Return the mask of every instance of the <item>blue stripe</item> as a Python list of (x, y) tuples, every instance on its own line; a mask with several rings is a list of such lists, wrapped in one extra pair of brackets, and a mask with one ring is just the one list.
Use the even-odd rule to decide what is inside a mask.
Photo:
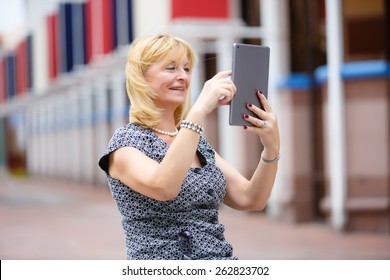
[[(379, 60), (369, 61), (352, 62), (344, 63), (341, 67), (341, 75), (343, 79), (373, 78), (374, 77), (390, 77), (390, 63), (385, 61)], [(327, 81), (328, 77), (328, 69), (327, 65), (323, 65), (325, 66), (318, 67), (314, 73), (316, 81), (321, 84)]]
[(59, 11), (60, 39), (61, 57), (60, 66), (61, 72), (70, 72), (73, 68), (73, 52), (72, 45), (73, 47), (72, 28), (72, 7), (70, 3), (61, 3)]
[(6, 69), (6, 91), (7, 91), (6, 95), (8, 99), (9, 100), (13, 99), (16, 94), (16, 78), (15, 55), (9, 55), (5, 57)]
[(72, 13), (71, 17), (72, 29), (72, 38), (73, 60), (73, 65), (84, 65), (86, 60), (85, 57), (85, 43), (84, 12), (84, 3), (72, 3)]
[(118, 19), (117, 7), (118, 3), (117, 2), (121, 0), (112, 0), (113, 10), (112, 8), (113, 16), (113, 34), (114, 48), (115, 50), (118, 46), (118, 22), (117, 17)]
[(133, 39), (132, 18), (132, 0), (115, 0), (114, 3), (115, 18), (114, 23), (115, 29), (114, 27), (115, 47), (128, 45)]
[(33, 62), (32, 55), (33, 57), (32, 50), (32, 36), (30, 33), (27, 37), (27, 60), (28, 66), (27, 64), (28, 70), (28, 89), (31, 89), (33, 86), (33, 80), (32, 76)]
[(128, 43), (130, 43), (132, 42), (134, 37), (133, 32), (133, 5), (132, 0), (128, 0), (127, 6), (128, 10), (128, 20), (127, 24), (128, 28)]
[(280, 88), (287, 88), (297, 90), (302, 90), (307, 89), (311, 87), (313, 83), (311, 78), (310, 78), (308, 74), (304, 73), (293, 73), (288, 76), (284, 77), (278, 82), (277, 87)]
[[(379, 60), (373, 61), (366, 61), (352, 62), (344, 63), (341, 67), (341, 75), (344, 80), (355, 79), (369, 78), (378, 77), (390, 77), (390, 63), (385, 61)], [(277, 83), (277, 87), (282, 89), (286, 88), (294, 90), (300, 90), (309, 89), (314, 83), (318, 84), (322, 84), (328, 81), (328, 69), (327, 65), (318, 67), (315, 71), (313, 79), (306, 73), (292, 73), (284, 77)]]

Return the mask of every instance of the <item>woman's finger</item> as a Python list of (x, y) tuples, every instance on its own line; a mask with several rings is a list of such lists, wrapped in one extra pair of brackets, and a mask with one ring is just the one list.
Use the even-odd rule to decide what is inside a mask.
[(232, 71), (230, 70), (226, 70), (228, 71), (222, 71), (217, 73), (212, 79), (221, 79), (226, 78), (230, 76), (231, 76)]
[(265, 119), (266, 117), (267, 112), (264, 110), (263, 110), (255, 105), (250, 103), (248, 103), (247, 106), (247, 108), (251, 111), (261, 119)]
[(262, 93), (260, 89), (257, 93), (258, 96), (262, 105), (263, 105), (264, 110), (267, 112), (272, 112), (272, 108), (269, 103), (267, 99), (263, 93)]
[(265, 128), (271, 125), (270, 121), (262, 119), (256, 118), (247, 114), (244, 114), (243, 117), (244, 119), (254, 126), (258, 128)]

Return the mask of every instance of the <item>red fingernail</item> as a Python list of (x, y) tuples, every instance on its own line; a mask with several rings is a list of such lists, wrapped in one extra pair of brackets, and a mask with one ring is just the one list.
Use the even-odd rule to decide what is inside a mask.
[(248, 107), (252, 107), (252, 104), (250, 103), (247, 104)]
[(260, 90), (258, 90), (259, 95), (260, 94), (262, 94), (264, 93)]
[(245, 114), (244, 113), (244, 117), (245, 119), (249, 118), (249, 115)]
[(245, 125), (242, 127), (245, 129), (249, 128)]

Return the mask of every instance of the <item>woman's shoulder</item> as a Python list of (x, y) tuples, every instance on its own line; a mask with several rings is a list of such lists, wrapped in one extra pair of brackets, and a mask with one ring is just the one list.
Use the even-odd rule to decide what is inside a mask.
[(120, 133), (137, 132), (145, 132), (146, 130), (146, 129), (135, 123), (127, 123), (127, 124), (120, 127), (116, 129), (115, 133)]
[(133, 137), (139, 137), (147, 135), (149, 135), (148, 130), (144, 128), (137, 124), (133, 123), (129, 123), (125, 125), (116, 129), (113, 135), (113, 138)]
[(147, 146), (154, 142), (153, 137), (150, 130), (144, 128), (136, 124), (129, 123), (125, 125), (116, 129), (111, 138), (109, 142), (106, 150), (99, 162), (100, 167), (107, 172), (108, 168), (108, 155), (114, 151), (120, 148), (125, 147), (133, 147), (139, 150), (143, 151), (147, 151)]
[(109, 146), (118, 146), (116, 145), (129, 146), (127, 145), (134, 146), (132, 145), (143, 140), (141, 139), (147, 139), (151, 137), (151, 134), (149, 130), (144, 128), (137, 124), (131, 123), (129, 123), (125, 125), (116, 129), (110, 141)]

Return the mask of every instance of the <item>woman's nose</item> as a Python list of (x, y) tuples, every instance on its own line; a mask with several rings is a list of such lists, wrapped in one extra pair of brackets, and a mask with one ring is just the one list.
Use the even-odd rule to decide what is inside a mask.
[(181, 80), (187, 79), (188, 77), (187, 72), (183, 69), (178, 69), (178, 71), (177, 78)]

